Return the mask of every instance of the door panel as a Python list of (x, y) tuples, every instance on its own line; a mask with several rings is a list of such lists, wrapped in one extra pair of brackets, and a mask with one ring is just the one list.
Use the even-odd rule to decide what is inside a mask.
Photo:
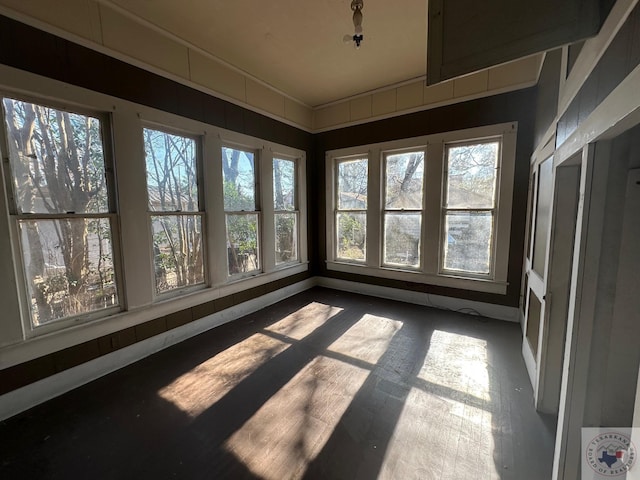
[(563, 357), (567, 319), (569, 291), (579, 191), (580, 166), (553, 167), (553, 156), (534, 166), (533, 178), (537, 180), (533, 185), (533, 210), (530, 225), (526, 278), (525, 338), (523, 342), (523, 353), (534, 389), (535, 405), (538, 410), (548, 413), (558, 413)]

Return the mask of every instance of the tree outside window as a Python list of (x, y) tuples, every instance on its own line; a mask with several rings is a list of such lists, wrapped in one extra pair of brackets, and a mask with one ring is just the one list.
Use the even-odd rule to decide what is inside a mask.
[(259, 236), (259, 221), (256, 185), (256, 161), (254, 152), (241, 150), (230, 147), (222, 147), (223, 188), (227, 241), (227, 258), (228, 272), (229, 276), (258, 271), (261, 270), (258, 240)]
[(274, 220), (275, 236), (275, 264), (279, 265), (298, 260), (298, 242), (297, 227), (298, 219), (296, 183), (296, 161), (274, 158), (273, 163)]
[(424, 151), (385, 154), (385, 174), (384, 235), (383, 260), (386, 265), (413, 267), (420, 267), (420, 249), (422, 218), (424, 171)]
[(487, 275), (491, 273), (494, 232), (494, 222), (496, 198), (496, 186), (501, 142), (494, 140), (478, 143), (446, 146), (446, 193), (443, 211), (444, 219), (444, 228), (442, 269), (473, 274)]
[(5, 97), (3, 103), (8, 154), (10, 162), (14, 212), (18, 225), (32, 326), (37, 326), (65, 318), (118, 306), (118, 298), (112, 241), (113, 225), (112, 203), (105, 172), (107, 163), (103, 143), (103, 125), (99, 118)]
[(368, 159), (364, 158), (357, 159), (339, 160), (336, 165), (336, 209), (335, 213), (336, 219), (336, 258), (351, 261), (364, 261), (366, 257), (366, 220), (368, 176)]
[(199, 210), (197, 157), (198, 152), (196, 139), (147, 128), (143, 128), (147, 180), (148, 206), (151, 213), (150, 217), (153, 239), (153, 249), (156, 293), (164, 293), (175, 289), (204, 283), (203, 239), (202, 230), (202, 214)]

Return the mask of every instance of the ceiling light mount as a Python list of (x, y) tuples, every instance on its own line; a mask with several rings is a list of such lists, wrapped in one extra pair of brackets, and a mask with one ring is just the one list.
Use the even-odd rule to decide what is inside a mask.
[(354, 41), (356, 48), (359, 48), (362, 41), (363, 41), (362, 26), (363, 15), (362, 12), (363, 4), (363, 0), (352, 0), (351, 4), (351, 8), (353, 12), (354, 36), (353, 34), (352, 40)]

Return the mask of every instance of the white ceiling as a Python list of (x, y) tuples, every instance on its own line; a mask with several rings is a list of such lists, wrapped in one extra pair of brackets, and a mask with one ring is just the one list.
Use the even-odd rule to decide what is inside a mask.
[(383, 87), (424, 76), (426, 67), (426, 46), (427, 0), (403, 0), (399, 2), (380, 0), (364, 0), (363, 17), (364, 43), (357, 51), (352, 43), (344, 43), (345, 34), (354, 34), (349, 0), (102, 0), (106, 3), (112, 3), (257, 78), (309, 106), (314, 107)]

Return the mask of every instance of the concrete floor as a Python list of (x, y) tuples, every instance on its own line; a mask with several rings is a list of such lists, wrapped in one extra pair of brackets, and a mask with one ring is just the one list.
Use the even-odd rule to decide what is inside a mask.
[(301, 479), (493, 479), (546, 480), (550, 477), (555, 431), (554, 419), (536, 414), (532, 402), (532, 392), (520, 353), (521, 337), (519, 325), (364, 296), (316, 288), (168, 349), (0, 424), (0, 479), (29, 478), (104, 478)]

